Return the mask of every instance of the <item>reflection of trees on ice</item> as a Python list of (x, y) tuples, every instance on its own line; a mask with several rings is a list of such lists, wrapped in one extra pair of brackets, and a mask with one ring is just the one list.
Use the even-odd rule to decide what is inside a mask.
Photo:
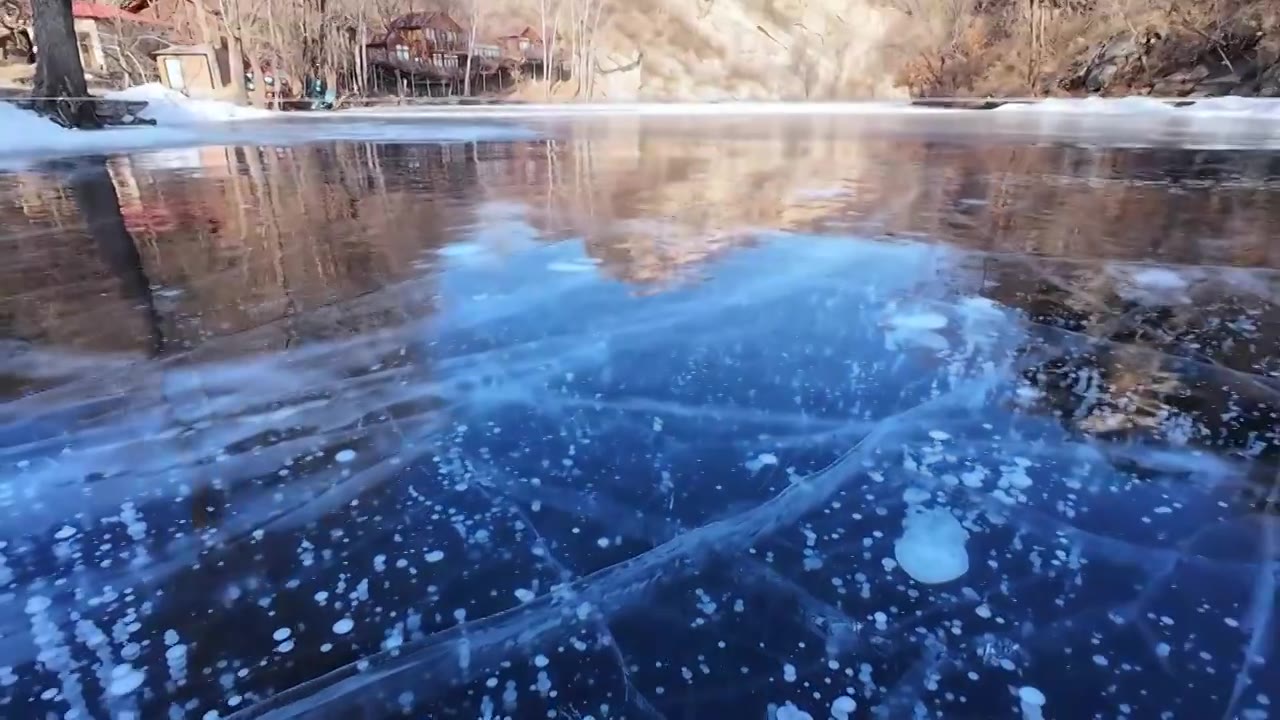
[[(1188, 673), (1200, 652), (1235, 660), (1230, 686), (1195, 701), (1234, 714), (1269, 677), (1277, 563), (1274, 518), (1238, 501), (1260, 463), (1244, 453), (1209, 455), (1218, 435), (1176, 444), (1146, 424), (1123, 436), (1079, 432), (1076, 409), (1109, 401), (1103, 382), (1074, 383), (1096, 363), (1099, 341), (1029, 326), (1010, 310), (943, 290), (906, 293), (902, 280), (941, 261), (911, 247), (871, 250), (853, 244), (768, 257), (770, 272), (723, 278), (691, 290), (634, 300), (578, 273), (521, 281), (517, 266), (504, 293), (476, 300), (465, 254), (451, 258), (442, 302), (435, 282), (410, 282), (333, 309), (330, 331), (283, 354), (226, 356), (255, 346), (254, 330), (191, 357), (86, 366), (77, 359), (27, 350), (13, 366), (63, 383), (6, 406), (0, 459), (14, 467), (0, 501), (16, 598), (4, 615), (3, 663), (67, 675), (47, 661), (50, 644), (82, 654), (62, 623), (143, 626), (96, 645), (100, 672), (148, 666), (144, 713), (187, 691), (164, 673), (168, 629), (192, 610), (178, 586), (206, 585), (244, 618), (266, 606), (291, 623), (288, 644), (336, 645), (314, 627), (362, 638), (344, 652), (312, 651), (298, 671), (280, 646), (247, 644), (203, 659), (268, 669), (230, 681), (240, 700), (230, 705), (214, 677), (195, 707), (237, 717), (301, 717), (451, 705), (474, 716), (497, 703), (532, 713), (513, 695), (528, 686), (567, 713), (575, 691), (610, 702), (616, 716), (660, 717), (735, 702), (758, 709), (788, 702), (816, 716), (844, 695), (891, 718), (937, 708), (970, 691), (987, 707), (1018, 707), (1012, 688), (1035, 684), (1056, 701), (1044, 661), (1117, 675), (1112, 700), (1137, 703), (1149, 686), (1138, 671)], [(925, 509), (954, 517), (968, 535), (968, 570), (952, 583), (919, 585), (891, 560), (907, 513)], [(549, 676), (547, 654), (567, 648), (597, 661), (589, 677), (620, 694)], [(1187, 387), (1240, 374), (1151, 352), (1178, 368)], [(372, 583), (351, 591), (366, 566), (397, 569), (411, 576), (393, 594)], [(1240, 626), (1200, 627), (1188, 605), (1225, 616)], [(258, 571), (274, 547), (288, 561), (277, 578)], [(12, 552), (34, 536), (54, 549), (45, 556)], [(102, 588), (131, 588), (134, 600), (109, 597)], [(536, 680), (516, 673), (531, 656)], [(360, 317), (380, 318), (350, 336)], [(418, 307), (446, 308), (425, 320)]]

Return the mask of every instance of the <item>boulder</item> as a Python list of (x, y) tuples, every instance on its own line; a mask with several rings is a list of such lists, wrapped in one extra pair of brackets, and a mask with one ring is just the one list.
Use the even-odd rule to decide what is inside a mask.
[(1263, 71), (1259, 76), (1257, 84), (1257, 94), (1262, 97), (1280, 97), (1280, 61), (1276, 61), (1268, 68)]
[(1179, 97), (1189, 95), (1196, 91), (1197, 86), (1209, 76), (1209, 70), (1201, 64), (1189, 69), (1177, 72), (1157, 80), (1152, 84), (1151, 94), (1164, 97)]

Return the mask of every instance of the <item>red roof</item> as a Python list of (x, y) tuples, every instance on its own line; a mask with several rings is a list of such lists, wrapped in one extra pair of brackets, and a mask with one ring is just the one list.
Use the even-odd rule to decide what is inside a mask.
[(133, 22), (149, 24), (165, 24), (157, 20), (130, 13), (118, 7), (104, 4), (79, 0), (72, 0), (72, 13), (74, 18), (100, 20), (123, 20)]

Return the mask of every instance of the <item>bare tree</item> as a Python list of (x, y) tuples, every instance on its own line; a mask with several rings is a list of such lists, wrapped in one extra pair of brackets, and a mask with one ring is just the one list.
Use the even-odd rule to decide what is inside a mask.
[[(578, 96), (590, 99), (593, 92), (593, 83), (595, 64), (595, 39), (599, 32), (600, 19), (604, 8), (604, 0), (571, 0), (570, 12), (572, 25), (570, 29), (570, 53), (573, 59), (573, 74), (577, 78)], [(545, 52), (546, 46), (544, 38), (544, 73), (550, 78), (552, 60)]]
[(245, 38), (246, 26), (253, 22), (253, 17), (246, 17), (245, 0), (220, 0), (220, 16), (228, 43), (228, 62), (231, 82), (235, 92), (235, 99), (242, 103), (248, 103), (249, 99), (245, 76), (244, 62), (245, 58)]
[(463, 96), (471, 96), (472, 65), (475, 49), (475, 44), (480, 16), (479, 12), (480, 0), (470, 0), (469, 36), (464, 79), (464, 87)]
[(88, 91), (74, 27), (71, 0), (33, 0), (35, 42), (37, 49), (37, 65), (33, 90), (33, 96), (36, 109), (68, 127), (87, 128), (102, 127), (92, 101), (88, 99)]
[[(545, 54), (547, 48), (550, 41), (547, 33), (548, 27), (548, 4), (549, 0), (539, 0), (539, 5), (541, 25), (541, 37)], [(545, 92), (546, 98), (549, 99), (551, 95), (552, 81), (550, 73), (545, 72), (546, 68), (546, 63), (544, 59), (544, 70)], [(556, 18), (558, 19), (559, 13), (557, 8)]]

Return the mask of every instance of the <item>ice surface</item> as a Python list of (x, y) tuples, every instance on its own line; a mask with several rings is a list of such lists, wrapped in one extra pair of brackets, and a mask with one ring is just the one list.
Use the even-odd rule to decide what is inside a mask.
[[(6, 599), (0, 606), (0, 680), (32, 717), (79, 711), (87, 717), (404, 717), (446, 706), (467, 717), (713, 717), (946, 717), (980, 709), (984, 717), (1052, 717), (1046, 698), (1073, 697), (1099, 713), (1124, 703), (1156, 716), (1172, 672), (1180, 701), (1204, 718), (1258, 709), (1257, 691), (1272, 682), (1277, 555), (1265, 473), (1273, 470), (1269, 416), (1246, 402), (1272, 397), (1260, 376), (1084, 324), (1061, 327), (994, 293), (1001, 277), (989, 258), (907, 242), (764, 238), (677, 291), (635, 294), (576, 253), (584, 244), (518, 244), (499, 262), (468, 236), (468, 250), (431, 252), (432, 273), (166, 357), (103, 355), (94, 362), (65, 350), (7, 348), (6, 370), (46, 389), (14, 397), (0, 413), (0, 537)], [(1150, 291), (1202, 292), (1203, 277), (1176, 268), (1097, 268), (1090, 277)], [(1081, 429), (1100, 410), (1148, 420), (1115, 434)], [(1266, 293), (1253, 293), (1221, 326), (1264, 314)], [(514, 220), (502, 232), (536, 234)], [(558, 261), (592, 268), (560, 273)], [(1233, 423), (1265, 419), (1241, 434)]]

